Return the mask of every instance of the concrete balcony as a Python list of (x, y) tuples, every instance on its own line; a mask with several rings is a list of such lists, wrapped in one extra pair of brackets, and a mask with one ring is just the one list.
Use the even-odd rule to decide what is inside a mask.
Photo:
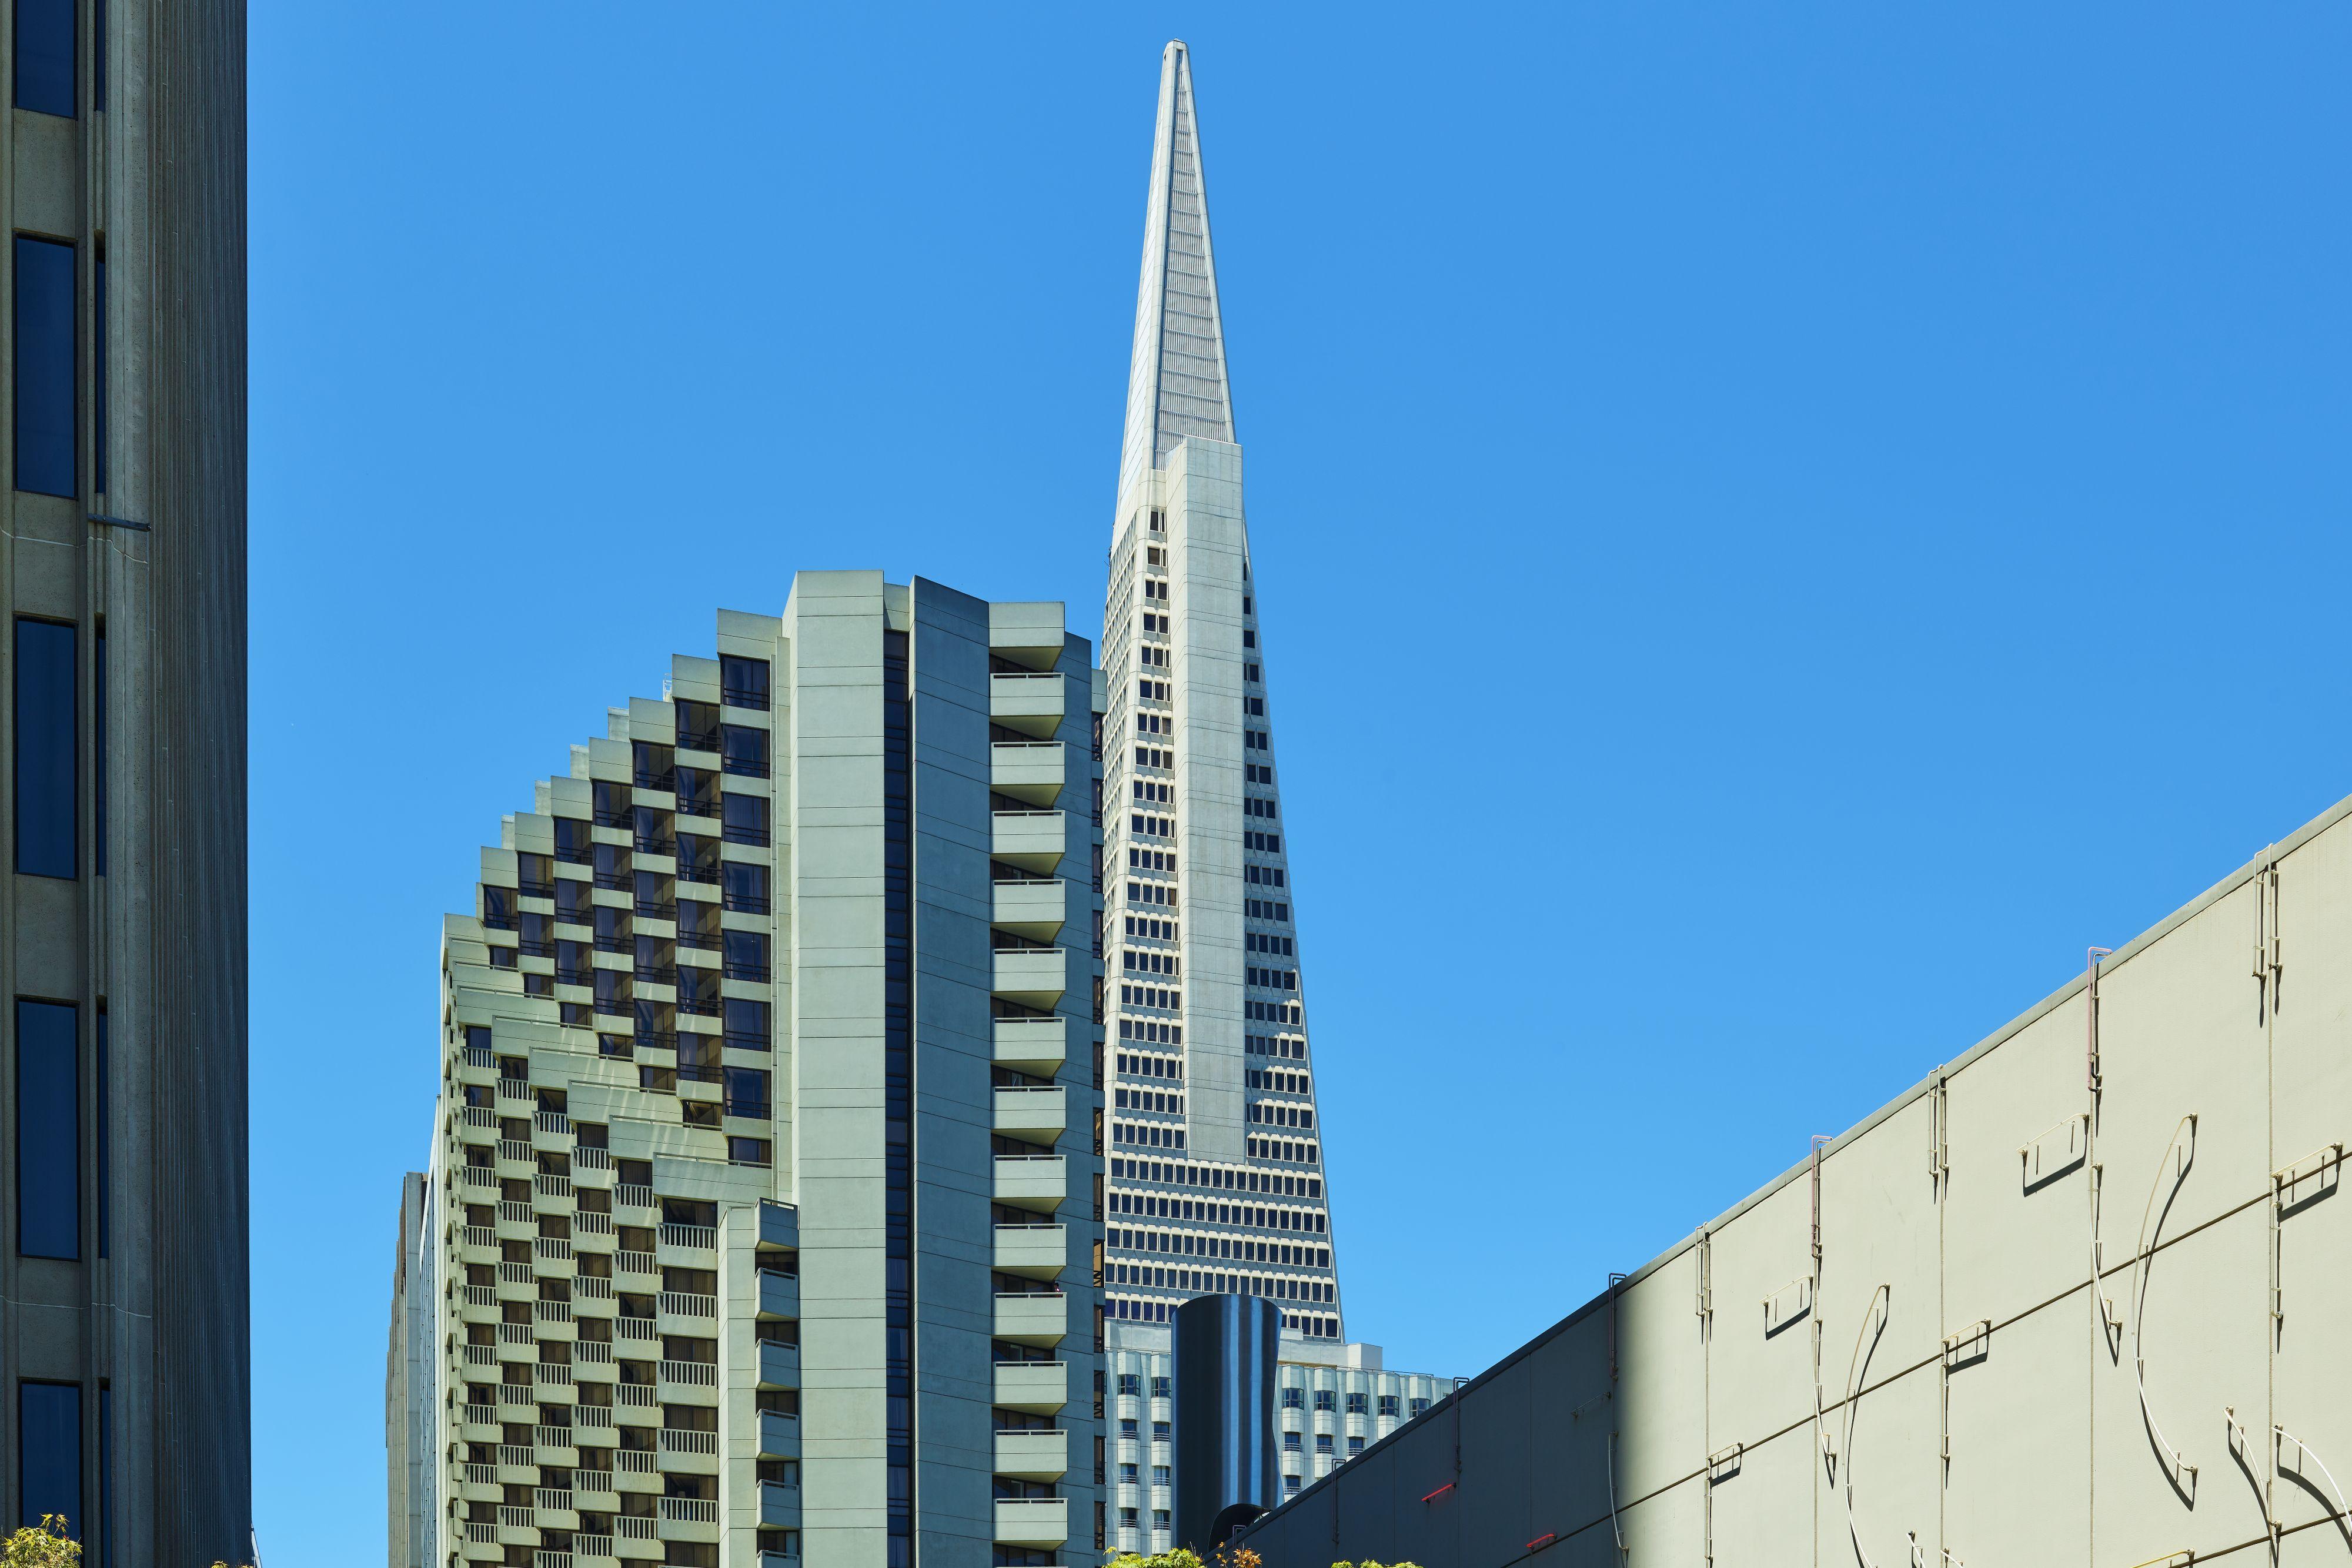
[(1061, 1224), (998, 1225), (993, 1228), (992, 1266), (996, 1270), (1043, 1280), (1057, 1278), (1067, 1263), (1067, 1229)]
[(992, 790), (1047, 809), (1057, 801), (1066, 778), (1066, 747), (1058, 741), (1000, 742), (992, 744)]
[(798, 1458), (801, 1453), (801, 1439), (797, 1417), (781, 1412), (764, 1411), (759, 1413), (759, 1453), (761, 1458)]
[(992, 654), (1039, 670), (1051, 670), (1062, 655), (1066, 643), (1066, 609), (1061, 601), (1006, 601), (989, 604), (989, 647)]
[(1058, 1293), (998, 1293), (993, 1297), (993, 1338), (1048, 1349), (1059, 1343), (1066, 1336), (1069, 1307), (1067, 1295)]
[(761, 1317), (796, 1319), (800, 1316), (800, 1299), (798, 1276), (763, 1268), (758, 1273), (759, 1300), (758, 1312)]
[(993, 883), (992, 925), (1037, 941), (1052, 941), (1067, 919), (1070, 902), (1069, 884), (1064, 880), (1041, 877), (1034, 880)]
[(1051, 1213), (1066, 1197), (1066, 1163), (1063, 1155), (1044, 1156), (997, 1155), (993, 1160), (992, 1197), (996, 1201)]
[(994, 1542), (1004, 1544), (1045, 1548), (1060, 1546), (1068, 1537), (1066, 1520), (1067, 1500), (999, 1500), (994, 1502)]
[(761, 1527), (797, 1529), (801, 1527), (802, 1516), (800, 1488), (763, 1480), (758, 1484), (760, 1505), (759, 1523)]
[(1067, 1124), (1066, 1089), (1059, 1087), (997, 1088), (992, 1091), (992, 1129), (999, 1133), (1049, 1141), (1058, 1137)]
[(1067, 818), (1059, 810), (998, 811), (992, 812), (992, 859), (1044, 875), (1055, 872), (1066, 850)]
[(759, 1205), (759, 1247), (798, 1249), (798, 1211), (796, 1206), (764, 1200)]
[(1068, 950), (1057, 946), (1037, 949), (1009, 949), (993, 952), (992, 993), (1042, 1009), (1052, 1009), (1067, 988)]
[(993, 1366), (993, 1405), (1046, 1416), (1059, 1412), (1068, 1400), (1068, 1365), (1060, 1362), (998, 1362)]
[(1000, 1019), (992, 1020), (992, 1062), (1046, 1076), (1056, 1073), (1066, 1058), (1067, 1020), (1060, 1017), (1045, 1019)]
[(798, 1387), (800, 1384), (800, 1353), (798, 1345), (762, 1341), (758, 1343), (758, 1381), (763, 1387)]
[(993, 722), (1041, 739), (1051, 738), (1060, 727), (1066, 709), (1067, 681), (1058, 674), (999, 674), (991, 675), (990, 716)]
[(993, 1472), (1022, 1479), (1052, 1480), (1066, 1474), (1068, 1434), (1061, 1430), (998, 1430), (994, 1435)]

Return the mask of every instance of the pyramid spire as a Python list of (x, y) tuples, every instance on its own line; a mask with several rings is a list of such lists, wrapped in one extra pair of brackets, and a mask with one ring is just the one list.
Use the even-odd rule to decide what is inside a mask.
[(1163, 54), (1119, 486), (1121, 518), (1130, 507), (1130, 495), (1147, 470), (1160, 465), (1178, 442), (1189, 436), (1235, 442), (1188, 48), (1182, 41), (1171, 41)]

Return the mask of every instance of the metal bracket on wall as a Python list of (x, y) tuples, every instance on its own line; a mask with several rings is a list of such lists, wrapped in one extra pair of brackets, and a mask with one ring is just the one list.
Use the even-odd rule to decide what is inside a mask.
[(1928, 1152), (1928, 1168), (1932, 1186), (1939, 1201), (1943, 1194), (1949, 1170), (1948, 1086), (1943, 1067), (1940, 1063), (1931, 1075), (1930, 1102), (1930, 1143)]
[(1711, 1264), (1711, 1234), (1703, 1228), (1698, 1235), (1696, 1251), (1696, 1277), (1695, 1311), (1704, 1328), (1712, 1314)]
[(1813, 1302), (1813, 1281), (1809, 1275), (1793, 1281), (1763, 1299), (1765, 1336), (1772, 1337), (1809, 1313)]
[(2022, 1192), (2030, 1195), (2084, 1164), (2089, 1154), (2090, 1117), (2087, 1112), (2062, 1120), (2020, 1148)]
[(2279, 923), (2279, 872), (2273, 846), (2267, 846), (2259, 860), (2255, 879), (2255, 928), (2252, 976), (2257, 982), (2257, 1024), (2280, 1010), (2283, 988), (2283, 961)]
[(149, 524), (123, 517), (104, 514), (91, 513), (86, 515), (86, 521), (110, 527), (128, 528), (137, 531), (152, 531)]
[(2315, 1152), (2273, 1173), (2273, 1191), (2270, 1212), (2270, 1272), (2271, 1314), (2274, 1323), (2283, 1322), (2283, 1220), (2333, 1194), (2340, 1187), (2345, 1146), (2340, 1141)]
[(1955, 1371), (1985, 1360), (1990, 1354), (1990, 1320), (1979, 1320), (1976, 1324), (1942, 1341), (1942, 1376), (1939, 1380), (1940, 1458), (1948, 1468), (1952, 1457), (1950, 1433), (1950, 1377)]
[(2352, 1517), (2352, 1503), (2347, 1503), (2344, 1491), (2332, 1474), (2313, 1450), (2281, 1426), (2273, 1424), (2273, 1473), (2293, 1475), (2308, 1489), (2317, 1490), (2309, 1478), (2309, 1470), (2315, 1469), (2326, 1484), (2326, 1495), (2333, 1499), (2335, 1516), (2338, 1521)]
[(1745, 1443), (1736, 1443), (1730, 1447), (1709, 1455), (1707, 1461), (1707, 1484), (1703, 1493), (1704, 1515), (1703, 1521), (1705, 1563), (1711, 1566), (1714, 1562), (1713, 1504), (1714, 1489), (1739, 1473)]

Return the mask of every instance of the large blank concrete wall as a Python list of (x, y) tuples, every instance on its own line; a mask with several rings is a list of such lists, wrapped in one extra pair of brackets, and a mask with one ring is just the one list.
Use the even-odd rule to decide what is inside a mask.
[(2079, 979), (1603, 1296), (1278, 1512), (1248, 1539), (1273, 1568), (1372, 1557), (1445, 1568), (1508, 1564), (1927, 1565), (2097, 1564), (2270, 1561), (2286, 1565), (2352, 1563), (2352, 1532), (2325, 1468), (2352, 1481), (2352, 1211), (2334, 1163), (2352, 1119), (2352, 806), (2347, 802), (2101, 964), (2095, 1008), (2100, 1086), (2089, 1085), (2094, 1003)]

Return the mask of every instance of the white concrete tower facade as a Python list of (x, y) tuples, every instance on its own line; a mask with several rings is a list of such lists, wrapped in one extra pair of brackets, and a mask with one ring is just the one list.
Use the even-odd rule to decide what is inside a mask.
[(1342, 1333), (1259, 615), (1253, 581), (1188, 48), (1178, 41), (1163, 57), (1104, 633), (1102, 737), (1108, 1197), (1103, 1289), (1114, 1343), (1158, 1347), (1169, 1308), (1188, 1296), (1224, 1291), (1276, 1298), (1289, 1333), (1336, 1343)]

